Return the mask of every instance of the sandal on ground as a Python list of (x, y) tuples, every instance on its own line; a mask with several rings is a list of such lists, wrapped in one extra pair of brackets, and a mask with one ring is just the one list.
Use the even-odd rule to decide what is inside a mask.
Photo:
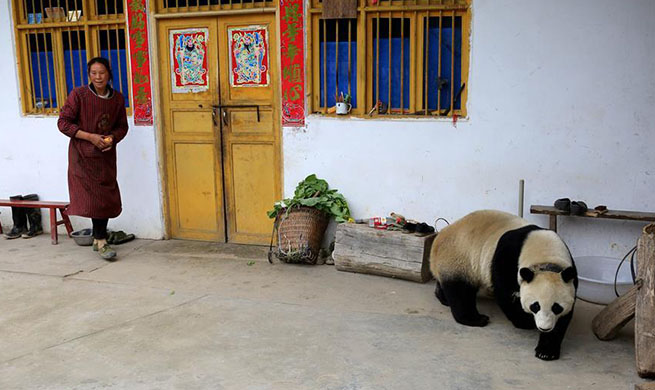
[(114, 245), (118, 245), (131, 241), (135, 239), (135, 235), (133, 234), (127, 234), (123, 231), (118, 231), (114, 232), (111, 232), (107, 240), (108, 243)]

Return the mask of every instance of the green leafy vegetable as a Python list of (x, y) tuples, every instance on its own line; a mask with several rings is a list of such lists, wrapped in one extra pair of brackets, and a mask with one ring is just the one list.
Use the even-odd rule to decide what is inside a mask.
[(335, 218), (336, 222), (346, 222), (350, 217), (350, 211), (347, 203), (344, 197), (335, 189), (329, 189), (329, 185), (325, 180), (317, 178), (315, 174), (308, 176), (298, 184), (294, 192), (294, 197), (290, 199), (285, 199), (274, 204), (274, 209), (267, 213), (270, 218), (275, 218), (283, 211), (289, 212), (291, 209), (303, 206), (315, 208), (322, 211)]

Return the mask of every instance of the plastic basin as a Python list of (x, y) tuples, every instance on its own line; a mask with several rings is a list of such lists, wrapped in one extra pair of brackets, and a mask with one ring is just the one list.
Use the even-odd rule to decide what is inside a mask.
[[(578, 273), (579, 283), (577, 293), (577, 297), (588, 302), (606, 305), (610, 303), (617, 298), (614, 289), (614, 282), (615, 274), (621, 259), (599, 256), (583, 256), (575, 258), (575, 262)], [(630, 269), (629, 258), (622, 264), (617, 277), (617, 290), (620, 295), (624, 295), (633, 285)]]
[(84, 229), (76, 231), (72, 233), (71, 232), (71, 236), (76, 243), (77, 245), (84, 246), (91, 246), (93, 243), (92, 229), (86, 228), (88, 229)]

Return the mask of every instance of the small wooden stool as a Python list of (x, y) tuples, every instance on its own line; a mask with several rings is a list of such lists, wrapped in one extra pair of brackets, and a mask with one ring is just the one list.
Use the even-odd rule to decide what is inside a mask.
[[(54, 245), (58, 244), (57, 226), (63, 224), (67, 231), (69, 238), (73, 230), (72, 226), (66, 211), (67, 207), (69, 206), (69, 202), (36, 201), (29, 200), (29, 201), (18, 200), (0, 199), (0, 206), (31, 208), (48, 208), (50, 212), (51, 243)], [(57, 220), (57, 210), (59, 210), (62, 218), (61, 220)], [(2, 234), (2, 229), (0, 225), (0, 234)]]

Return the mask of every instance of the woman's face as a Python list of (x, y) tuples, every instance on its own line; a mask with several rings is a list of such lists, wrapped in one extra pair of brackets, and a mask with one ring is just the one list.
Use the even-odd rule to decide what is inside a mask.
[(106, 88), (109, 78), (109, 73), (103, 64), (99, 63), (93, 63), (90, 68), (89, 77), (96, 90), (103, 90)]

